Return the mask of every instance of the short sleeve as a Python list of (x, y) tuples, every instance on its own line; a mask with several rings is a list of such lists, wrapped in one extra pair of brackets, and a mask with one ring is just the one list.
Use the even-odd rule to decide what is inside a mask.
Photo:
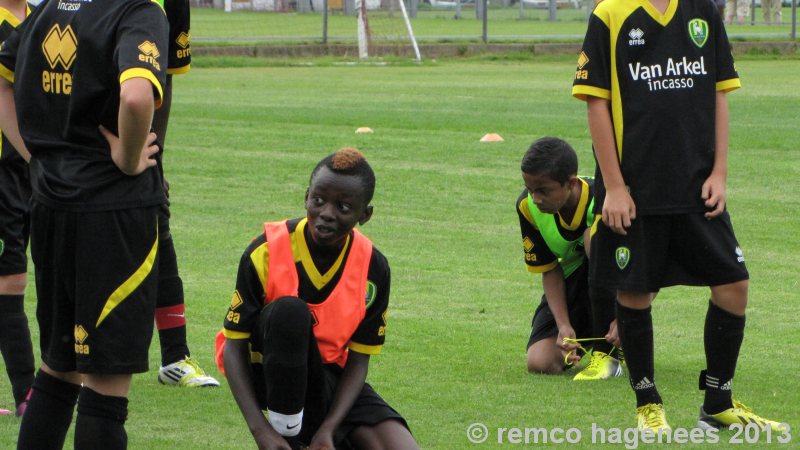
[(224, 320), (223, 329), (226, 338), (233, 339), (245, 339), (249, 337), (257, 322), (258, 316), (264, 305), (264, 285), (261, 277), (266, 275), (258, 273), (267, 265), (263, 263), (267, 246), (264, 236), (262, 235), (251, 243), (240, 259), (235, 289)]
[(11, 83), (14, 83), (14, 75), (16, 64), (17, 51), (19, 42), (19, 31), (13, 31), (10, 35), (0, 46), (0, 76), (1, 76)]
[(608, 27), (598, 14), (593, 14), (590, 18), (584, 41), (578, 57), (572, 91), (572, 96), (584, 101), (589, 96), (610, 99), (611, 93), (611, 51), (610, 32)]
[(372, 355), (379, 354), (384, 343), (389, 301), (391, 278), (388, 262), (380, 252), (373, 250), (373, 255), (371, 259), (366, 296), (366, 309), (365, 316), (346, 346), (350, 349), (359, 353)]
[(517, 200), (517, 212), (519, 219), (525, 265), (528, 271), (534, 273), (541, 273), (549, 271), (558, 266), (558, 259), (552, 252), (547, 245), (541, 233), (536, 226), (530, 211), (527, 199), (527, 191), (524, 191)]
[(182, 74), (190, 71), (191, 57), (190, 8), (189, 0), (165, 0), (164, 6), (169, 25), (168, 60), (168, 74)]
[(163, 89), (166, 79), (166, 66), (167, 36), (168, 28), (164, 10), (155, 2), (140, 2), (131, 8), (123, 17), (119, 26), (117, 37), (118, 70), (120, 83), (132, 78), (144, 78), (152, 82), (157, 106), (160, 106), (163, 96)]

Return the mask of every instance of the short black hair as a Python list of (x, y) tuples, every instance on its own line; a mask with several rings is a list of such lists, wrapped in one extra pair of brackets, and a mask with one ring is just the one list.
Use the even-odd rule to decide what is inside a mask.
[(365, 157), (358, 149), (350, 147), (346, 147), (340, 149), (324, 158), (318, 163), (312, 172), (308, 183), (311, 184), (315, 176), (322, 167), (326, 167), (333, 172), (338, 174), (358, 177), (361, 181), (366, 199), (366, 204), (370, 203), (374, 194), (375, 186), (375, 174)]
[(571, 177), (577, 175), (578, 165), (578, 159), (575, 150), (565, 141), (559, 138), (551, 137), (544, 137), (533, 142), (525, 154), (522, 160), (521, 165), (522, 172), (530, 175), (545, 176), (554, 180), (562, 184), (566, 183)]

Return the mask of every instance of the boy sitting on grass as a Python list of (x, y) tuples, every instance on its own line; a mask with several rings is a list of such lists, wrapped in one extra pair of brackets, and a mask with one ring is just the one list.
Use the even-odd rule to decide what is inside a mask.
[(232, 392), (259, 448), (286, 450), (308, 445), (310, 449), (418, 449), (404, 419), (365, 382), (370, 356), (379, 353), (384, 342), (390, 283), (388, 260), (354, 226), (365, 224), (371, 217), (375, 177), (370, 165), (358, 150), (346, 147), (323, 159), (313, 170), (305, 197), (306, 217), (266, 223), (265, 232), (251, 242), (241, 259), (235, 291), (224, 322), (224, 339), (218, 339), (218, 352), (224, 348), (224, 355), (219, 355)]

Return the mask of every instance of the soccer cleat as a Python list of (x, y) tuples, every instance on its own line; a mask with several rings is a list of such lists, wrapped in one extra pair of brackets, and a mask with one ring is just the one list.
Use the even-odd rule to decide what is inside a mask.
[(618, 377), (622, 375), (622, 369), (619, 360), (601, 351), (592, 351), (589, 362), (585, 368), (584, 368), (574, 376), (573, 380), (577, 381), (592, 380), (601, 380), (613, 377)]
[(727, 428), (734, 424), (748, 425), (750, 423), (756, 424), (759, 428), (764, 429), (767, 425), (774, 431), (781, 431), (781, 429), (788, 429), (787, 425), (761, 417), (754, 413), (753, 410), (737, 400), (733, 400), (733, 407), (716, 414), (707, 414), (701, 405), (698, 421), (699, 428), (706, 430), (712, 429), (717, 430), (721, 428)]
[(638, 422), (637, 426), (639, 430), (649, 430), (658, 434), (664, 432), (668, 432), (672, 429), (666, 420), (665, 411), (663, 404), (650, 403), (639, 407), (636, 410)]
[(186, 356), (185, 358), (169, 365), (161, 367), (158, 373), (158, 381), (162, 384), (179, 386), (184, 387), (216, 387), (220, 384), (215, 378), (208, 376), (193, 358)]

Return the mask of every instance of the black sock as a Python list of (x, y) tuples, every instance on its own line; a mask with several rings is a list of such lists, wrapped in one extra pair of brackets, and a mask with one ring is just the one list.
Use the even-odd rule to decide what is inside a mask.
[[(592, 337), (601, 338), (607, 334), (609, 327), (615, 316), (615, 312), (616, 296), (614, 291), (609, 289), (594, 286), (590, 286), (589, 292), (591, 305), (593, 332)], [(598, 351), (610, 354), (614, 345), (604, 340), (592, 341), (592, 349)]]
[(127, 416), (128, 399), (124, 397), (108, 396), (100, 394), (85, 386), (80, 389), (80, 394), (74, 439), (74, 450), (123, 450), (127, 448), (127, 436), (124, 426)]
[(24, 295), (0, 295), (0, 351), (5, 362), (7, 373), (10, 381), (15, 402), (17, 406), (24, 401), (33, 383), (34, 377), (34, 357), (27, 317), (24, 310)]
[(704, 331), (704, 342), (707, 365), (707, 370), (702, 374), (701, 387), (705, 387), (704, 411), (709, 414), (715, 414), (732, 407), (732, 401), (731, 386), (741, 345), (743, 340), (745, 323), (745, 317), (732, 314), (709, 302)]
[(40, 370), (37, 374), (33, 384), (33, 390), (20, 426), (17, 448), (19, 450), (39, 450), (62, 449), (67, 431), (71, 423), (73, 412), (80, 388), (79, 386), (63, 381)]
[(162, 367), (178, 361), (190, 355), (186, 335), (186, 325), (183, 284), (178, 271), (177, 258), (169, 227), (169, 220), (162, 214), (159, 214), (159, 267), (157, 300), (155, 316), (159, 337), (162, 359)]
[(300, 412), (303, 408), (305, 402), (308, 373), (308, 357), (310, 341), (310, 333), (313, 337), (311, 316), (306, 303), (299, 299), (286, 297), (274, 301), (262, 315), (264, 336), (264, 363), (263, 367), (266, 386), (266, 399), (269, 410), (288, 415)]
[(654, 375), (654, 352), (651, 308), (640, 310), (628, 308), (617, 303), (617, 325), (629, 372), (631, 385), (634, 390), (637, 401), (637, 407), (650, 403), (662, 403), (662, 399), (656, 389)]

